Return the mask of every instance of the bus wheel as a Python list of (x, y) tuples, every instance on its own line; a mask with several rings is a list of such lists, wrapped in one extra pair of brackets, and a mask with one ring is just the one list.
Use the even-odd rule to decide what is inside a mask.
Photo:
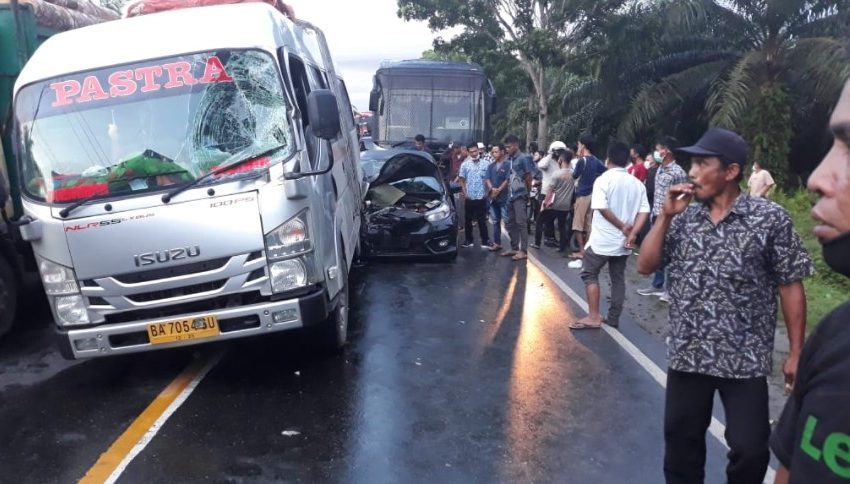
[(13, 271), (5, 259), (0, 258), (0, 336), (6, 333), (10, 330), (15, 317), (17, 302), (17, 293), (16, 280)]

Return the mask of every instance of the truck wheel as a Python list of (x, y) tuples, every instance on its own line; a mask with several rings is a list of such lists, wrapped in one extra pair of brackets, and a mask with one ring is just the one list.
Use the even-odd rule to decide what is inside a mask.
[(339, 353), (347, 342), (348, 335), (349, 313), (349, 284), (347, 267), (343, 266), (340, 271), (340, 276), (343, 282), (343, 286), (337, 295), (336, 302), (336, 306), (327, 319), (318, 329), (318, 342), (323, 350), (333, 353)]
[(0, 258), (0, 336), (6, 333), (10, 330), (15, 317), (17, 302), (17, 292), (16, 279), (11, 268), (5, 259)]

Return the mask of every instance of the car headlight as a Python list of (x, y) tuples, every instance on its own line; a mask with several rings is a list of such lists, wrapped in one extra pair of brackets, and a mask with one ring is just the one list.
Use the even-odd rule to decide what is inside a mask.
[(75, 274), (73, 270), (45, 259), (39, 259), (39, 268), (46, 294), (52, 296), (57, 296), (75, 294), (79, 293), (79, 288), (77, 283)]
[(74, 295), (70, 296), (61, 296), (56, 298), (55, 303), (55, 309), (57, 318), (62, 325), (74, 325), (89, 324), (90, 322), (87, 310), (86, 309), (84, 299), (81, 295)]
[(448, 204), (442, 203), (440, 206), (426, 213), (426, 220), (429, 222), (437, 222), (442, 220), (446, 218), (451, 214), (451, 210)]
[(305, 209), (294, 217), (290, 219), (266, 235), (265, 239), (267, 250), (267, 258), (271, 260), (284, 258), (309, 251), (312, 247), (308, 220), (309, 211)]
[(272, 263), (269, 267), (270, 269), (270, 278), (273, 291), (276, 293), (288, 291), (306, 286), (308, 280), (307, 269), (303, 260), (299, 258)]

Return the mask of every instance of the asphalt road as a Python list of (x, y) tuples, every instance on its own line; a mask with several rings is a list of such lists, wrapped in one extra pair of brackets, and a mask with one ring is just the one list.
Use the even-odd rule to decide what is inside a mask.
[[(65, 362), (52, 348), (48, 313), (38, 299), (28, 307), (24, 323), (0, 343), (0, 482), (73, 482), (85, 476), (104, 455), (115, 453), (120, 437), (139, 424), (140, 415), (188, 366), (212, 368), (196, 378), (194, 390), (153, 433), (146, 425), (145, 444), (131, 460), (124, 459), (118, 482), (475, 482), (662, 483), (663, 387), (605, 331), (571, 333), (564, 323), (582, 310), (535, 265), (509, 261), (477, 249), (466, 249), (455, 263), (373, 263), (355, 275), (350, 344), (340, 356), (316, 355), (306, 334), (294, 333), (232, 343), (82, 362)], [(707, 483), (724, 482), (725, 448), (710, 435)], [(631, 321), (624, 321), (623, 333), (654, 360), (661, 354)], [(565, 280), (581, 294), (576, 278)]]

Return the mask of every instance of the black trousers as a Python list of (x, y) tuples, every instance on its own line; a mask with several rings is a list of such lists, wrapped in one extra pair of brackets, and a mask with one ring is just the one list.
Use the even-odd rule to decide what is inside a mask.
[[(544, 235), (547, 239), (551, 239), (555, 238), (555, 218), (549, 218), (543, 222), (544, 224)], [(537, 212), (535, 216), (535, 221), (542, 213), (542, 203), (546, 197), (542, 192), (538, 197)], [(539, 241), (536, 243), (539, 245)], [(536, 227), (535, 225), (535, 230), (537, 230)]]
[(726, 428), (725, 437), (730, 448), (728, 454), (727, 479), (729, 484), (762, 484), (770, 458), (768, 442), (770, 432), (767, 383), (765, 377), (746, 379), (727, 379), (692, 373), (669, 370), (667, 381), (664, 424), (665, 444), (664, 471), (667, 484), (682, 484), (703, 483), (705, 474), (706, 448), (706, 432), (710, 424), (715, 390), (719, 392), (726, 416)]
[(558, 226), (559, 246), (560, 250), (566, 250), (570, 240), (570, 235), (567, 226), (569, 211), (561, 210), (546, 209), (541, 211), (536, 221), (535, 240), (536, 245), (540, 245), (544, 228), (551, 223), (552, 227), (556, 221)]
[(475, 200), (465, 199), (465, 238), (467, 243), (473, 243), (473, 221), (476, 221), (479, 229), (480, 239), (482, 245), (489, 245), (489, 238), (487, 220), (487, 199)]

